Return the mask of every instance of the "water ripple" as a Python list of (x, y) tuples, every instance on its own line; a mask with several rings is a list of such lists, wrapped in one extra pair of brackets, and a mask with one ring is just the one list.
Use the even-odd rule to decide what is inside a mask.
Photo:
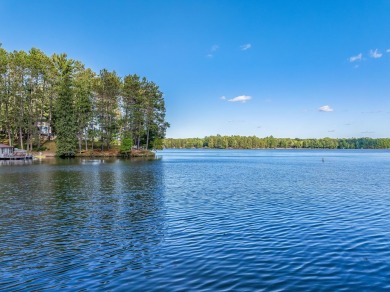
[(289, 151), (170, 151), (163, 153), (163, 159), (149, 162), (118, 160), (108, 160), (103, 163), (80, 161), (56, 161), (48, 164), (0, 165), (0, 290), (55, 290), (210, 291), (253, 291), (318, 290), (374, 291), (390, 289), (390, 192), (390, 151)]

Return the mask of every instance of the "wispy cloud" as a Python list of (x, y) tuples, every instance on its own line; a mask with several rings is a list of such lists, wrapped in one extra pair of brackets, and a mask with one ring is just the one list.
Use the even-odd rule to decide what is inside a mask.
[(253, 46), (249, 43), (243, 45), (241, 45), (240, 48), (242, 51), (245, 51), (251, 48)]
[(363, 56), (362, 57), (362, 53), (359, 53), (359, 54), (355, 56), (351, 56), (349, 59), (350, 63), (351, 62), (361, 61)]
[(386, 52), (389, 53), (390, 53), (390, 49), (387, 49)]
[(328, 105), (323, 105), (325, 106), (321, 106), (318, 110), (322, 112), (332, 112), (334, 111), (333, 108), (332, 108)]
[(211, 58), (213, 57), (215, 52), (219, 49), (219, 45), (214, 44), (216, 45), (212, 45), (209, 52), (206, 56), (206, 57)]
[(226, 97), (225, 96), (221, 96), (220, 99), (222, 100), (226, 100)]
[(240, 95), (242, 96), (238, 96), (228, 100), (230, 102), (240, 102), (245, 103), (247, 101), (251, 100), (252, 97), (250, 96), (244, 95)]
[(383, 54), (377, 51), (379, 50), (377, 49), (373, 50), (370, 50), (370, 57), (373, 58), (381, 58)]

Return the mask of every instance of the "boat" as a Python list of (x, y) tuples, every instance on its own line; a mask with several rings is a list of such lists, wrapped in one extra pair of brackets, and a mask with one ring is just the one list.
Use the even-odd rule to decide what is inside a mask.
[(7, 145), (3, 144), (0, 144), (0, 160), (28, 160), (33, 159), (33, 155), (29, 154), (26, 150), (19, 149), (12, 146)]

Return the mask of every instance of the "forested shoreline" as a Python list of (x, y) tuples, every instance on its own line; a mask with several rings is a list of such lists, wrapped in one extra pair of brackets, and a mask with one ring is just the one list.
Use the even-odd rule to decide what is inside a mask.
[(29, 51), (15, 51), (9, 52), (0, 47), (0, 141), (29, 151), (42, 149), (42, 143), (47, 140), (55, 140), (57, 147), (57, 156), (70, 157), (83, 150), (97, 149), (108, 150), (115, 146), (122, 151), (128, 151), (133, 147), (146, 149), (161, 148), (166, 129), (170, 126), (165, 120), (165, 105), (163, 94), (155, 83), (135, 74), (130, 74), (123, 77), (118, 76), (116, 72), (103, 69), (98, 73), (86, 67), (82, 62), (68, 58), (66, 54), (55, 54), (48, 56), (38, 48), (33, 48)]
[(164, 148), (200, 148), (223, 149), (263, 149), (286, 148), (317, 149), (390, 149), (390, 138), (379, 138), (375, 139), (371, 138), (327, 138), (329, 137), (318, 139), (280, 138), (276, 138), (272, 136), (261, 138), (254, 136), (225, 136), (218, 135), (214, 136), (209, 136), (202, 138), (188, 138), (178, 139), (170, 138), (164, 139)]

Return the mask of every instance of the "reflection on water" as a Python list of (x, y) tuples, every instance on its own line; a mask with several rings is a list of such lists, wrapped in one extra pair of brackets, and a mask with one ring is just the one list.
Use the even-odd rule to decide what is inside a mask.
[(197, 291), (322, 290), (381, 291), (390, 289), (390, 234), (389, 229), (390, 207), (390, 151), (250, 150), (246, 151), (190, 150), (160, 152), (162, 159), (153, 160), (87, 159), (36, 161), (26, 164), (0, 165), (0, 290), (96, 290)]
[(94, 165), (98, 164), (105, 163), (105, 159), (81, 159), (81, 163), (84, 164), (96, 164)]
[(145, 270), (153, 268), (155, 259), (158, 255), (158, 247), (164, 237), (164, 218), (165, 214), (162, 183), (162, 174), (158, 166), (151, 163), (135, 163), (119, 160), (88, 164), (74, 160), (63, 160), (54, 165), (29, 165), (29, 169), (1, 169), (0, 182), (2, 187), (1, 202), (1, 229), (0, 256), (2, 264), (2, 272), (7, 276), (0, 279), (0, 288), (9, 289), (20, 287), (30, 290), (35, 289), (61, 287), (61, 283), (69, 287), (102, 287), (110, 282), (106, 278), (103, 282), (97, 281), (105, 277), (114, 278), (127, 270)]
[(29, 159), (27, 160), (0, 160), (0, 166), (5, 165), (23, 165), (32, 164), (33, 162), (33, 160)]

